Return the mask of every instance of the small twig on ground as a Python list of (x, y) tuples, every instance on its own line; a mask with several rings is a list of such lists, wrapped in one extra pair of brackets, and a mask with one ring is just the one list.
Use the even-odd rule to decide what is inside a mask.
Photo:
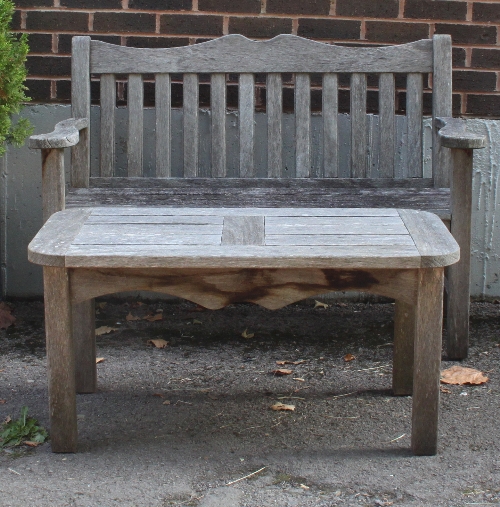
[(189, 405), (193, 405), (193, 403), (187, 402), (181, 400), (177, 400), (175, 404), (173, 405), (176, 405), (180, 403)]
[(21, 475), (21, 474), (13, 469), (9, 468), (8, 469), (9, 471), (15, 474), (20, 475)]
[(402, 435), (387, 442), (384, 443), (391, 443), (397, 441), (406, 436), (406, 433), (402, 434)]
[(294, 396), (280, 396), (276, 398), (280, 400), (283, 399), (292, 399), (305, 400), (306, 398)]
[(228, 486), (236, 483), (255, 475), (267, 468), (266, 466), (265, 466), (260, 469), (247, 475), (236, 480), (230, 482), (225, 485)]
[(360, 371), (364, 371), (380, 369), (382, 368), (389, 367), (389, 365), (387, 364), (385, 365), (380, 365), (382, 366), (373, 367), (364, 369), (354, 370), (358, 372)]
[(352, 392), (340, 395), (334, 396), (331, 398), (329, 399), (335, 399), (348, 396), (354, 394), (358, 393), (356, 392), (358, 391), (353, 391), (355, 392)]
[(324, 417), (339, 419), (357, 419), (361, 417), (359, 416), (333, 416), (327, 415)]

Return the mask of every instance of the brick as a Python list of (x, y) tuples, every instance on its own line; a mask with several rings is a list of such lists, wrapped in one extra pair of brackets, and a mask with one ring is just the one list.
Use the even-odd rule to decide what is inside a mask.
[(31, 98), (32, 102), (49, 102), (51, 99), (51, 80), (39, 80), (27, 79), (25, 83), (28, 88), (26, 95)]
[(156, 10), (168, 11), (169, 10), (192, 10), (192, 0), (129, 0), (129, 9)]
[(301, 18), (299, 20), (298, 35), (306, 37), (335, 40), (352, 39), (356, 40), (360, 38), (361, 22), (352, 20), (320, 19), (311, 19)]
[(33, 33), (28, 35), (28, 41), (30, 48), (30, 53), (52, 53), (52, 34), (45, 34)]
[(86, 9), (122, 9), (121, 0), (85, 0), (84, 5), (82, 5), (82, 0), (60, 0), (61, 7), (76, 8), (82, 9), (82, 7)]
[(407, 18), (453, 20), (465, 20), (467, 13), (467, 3), (458, 1), (415, 0), (406, 0), (404, 12), (404, 17)]
[(233, 109), (233, 110), (238, 108), (238, 100), (239, 96), (238, 91), (238, 86), (234, 85), (229, 85), (227, 88), (227, 105), (228, 109)]
[(282, 18), (271, 18), (249, 17), (235, 17), (229, 19), (229, 33), (238, 33), (250, 37), (258, 37), (269, 38), (284, 33), (291, 33), (292, 29), (292, 22), (290, 19)]
[(201, 11), (241, 13), (260, 13), (261, 9), (261, 4), (260, 0), (199, 0), (198, 5), (198, 10)]
[(429, 25), (421, 23), (407, 23), (403, 22), (399, 23), (394, 22), (372, 21), (366, 22), (366, 39), (372, 41), (391, 43), (405, 43), (429, 37)]
[[(399, 92), (397, 95), (397, 106), (396, 110), (397, 114), (406, 114), (406, 92)], [(429, 116), (432, 114), (432, 93), (423, 93), (423, 114)], [(461, 96), (458, 94), (452, 94), (452, 111), (454, 115), (461, 115)]]
[(490, 49), (482, 49), (474, 48), (472, 51), (471, 66), (477, 68), (496, 69), (500, 69), (500, 50)]
[(466, 52), (464, 48), (454, 48), (456, 47), (452, 48), (452, 63), (453, 67), (465, 67)]
[(453, 91), (495, 91), (496, 87), (496, 73), (492, 72), (462, 71), (453, 71)]
[(70, 76), (71, 72), (71, 59), (67, 57), (45, 56), (30, 56), (28, 55), (26, 64), (29, 76)]
[(46, 7), (52, 7), (53, 5), (53, 0), (14, 0), (14, 3), (17, 8), (25, 8)]
[(500, 95), (481, 95), (469, 94), (467, 97), (467, 102), (466, 113), (478, 116), (491, 116), (500, 117)]
[(10, 25), (13, 30), (16, 30), (21, 29), (21, 11), (17, 10), (13, 12), (13, 15), (12, 20)]
[(339, 16), (351, 16), (377, 18), (395, 18), (398, 16), (399, 8), (399, 0), (337, 0), (336, 9), (336, 14)]
[[(71, 80), (56, 80), (56, 92), (57, 102), (62, 102), (71, 103)], [(91, 103), (98, 105), (100, 97), (100, 85), (99, 81), (91, 81)]]
[(133, 36), (131, 37), (127, 37), (126, 42), (126, 46), (132, 47), (143, 48), (169, 48), (185, 46), (189, 45), (189, 38), (182, 38), (160, 37), (139, 37)]
[(497, 3), (481, 3), (475, 2), (473, 5), (473, 21), (496, 22), (500, 22), (500, 5)]
[(206, 35), (222, 35), (223, 20), (223, 16), (195, 15), (174, 15), (162, 15), (160, 21), (160, 33), (167, 34)]
[(440, 34), (451, 34), (454, 43), (477, 44), (496, 44), (496, 27), (490, 26), (471, 25), (449, 24), (443, 24), (437, 23), (435, 29), (435, 33)]
[[(58, 37), (58, 54), (71, 54), (71, 46), (72, 42), (73, 34), (60, 34)], [(116, 36), (96, 35), (92, 34), (92, 40), (97, 40), (108, 43), (113, 44), (120, 45), (120, 37)]]
[(330, 0), (267, 0), (266, 12), (273, 14), (288, 14), (311, 15), (328, 15), (330, 10)]
[(27, 11), (26, 26), (27, 30), (52, 31), (63, 31), (88, 32), (88, 14), (80, 12), (52, 11)]
[(97, 32), (110, 32), (114, 33), (121, 32), (155, 32), (155, 16), (151, 14), (141, 13), (126, 13), (104, 12), (96, 12), (94, 16), (93, 30)]

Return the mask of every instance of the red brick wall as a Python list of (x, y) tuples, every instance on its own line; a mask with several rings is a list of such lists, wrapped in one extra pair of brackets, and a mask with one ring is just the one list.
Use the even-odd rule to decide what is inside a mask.
[[(110, 43), (139, 47), (173, 47), (196, 43), (228, 33), (241, 33), (251, 38), (269, 38), (281, 33), (290, 33), (323, 41), (356, 45), (397, 44), (429, 37), (436, 33), (449, 33), (453, 36), (454, 94), (454, 109), (456, 114), (486, 117), (500, 117), (500, 0), (187, 0), (14, 0), (17, 8), (14, 19), (14, 29), (30, 33), (31, 52), (28, 58), (30, 96), (37, 102), (68, 102), (70, 95), (70, 43), (72, 34), (85, 34)], [(372, 80), (368, 100), (370, 109), (376, 110), (376, 80)], [(398, 110), (404, 110), (404, 79), (399, 79)], [(293, 89), (285, 93), (285, 107), (292, 107)], [(174, 102), (181, 104), (181, 84), (174, 91)], [(341, 105), (348, 100), (348, 91), (344, 90), (340, 95)], [(320, 90), (313, 92), (313, 104), (319, 104)], [(208, 91), (201, 89), (202, 101)], [(230, 94), (230, 102), (235, 102), (234, 94)], [(259, 102), (265, 102), (263, 91)]]

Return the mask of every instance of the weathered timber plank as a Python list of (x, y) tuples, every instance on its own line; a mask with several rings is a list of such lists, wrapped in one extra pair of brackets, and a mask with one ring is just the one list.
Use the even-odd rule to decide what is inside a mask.
[(212, 123), (211, 121), (212, 145), (211, 159), (212, 163), (212, 177), (226, 177), (226, 74), (212, 74), (211, 79), (211, 103)]
[(45, 223), (53, 213), (63, 210), (65, 206), (65, 194), (64, 149), (42, 149), (42, 199), (43, 219)]
[(171, 80), (169, 74), (155, 74), (155, 97), (156, 143), (156, 176), (160, 178), (166, 178), (171, 176)]
[(306, 178), (310, 177), (311, 167), (311, 103), (310, 78), (309, 74), (295, 74), (295, 138), (296, 160), (296, 176), (299, 178)]
[(101, 130), (100, 151), (100, 175), (103, 177), (113, 177), (115, 161), (115, 120), (116, 98), (116, 80), (114, 74), (105, 74), (101, 76), (100, 87), (100, 126)]
[(198, 142), (199, 122), (199, 90), (198, 75), (193, 73), (185, 73), (183, 80), (183, 133), (184, 155), (184, 177), (196, 177), (198, 172), (198, 168), (199, 146)]
[(92, 393), (96, 391), (97, 385), (96, 350), (95, 321), (95, 306), (94, 299), (90, 299), (72, 305), (73, 340), (75, 348), (76, 376), (76, 393)]
[(351, 77), (351, 94), (350, 92), (351, 102), (350, 108), (351, 116), (351, 176), (357, 178), (362, 178), (367, 177), (367, 149), (366, 112), (367, 90), (366, 74), (357, 73), (353, 73)]
[(86, 224), (215, 224), (222, 226), (223, 222), (223, 216), (200, 216), (184, 215), (180, 216), (174, 215), (164, 215), (152, 214), (147, 211), (142, 215), (140, 210), (136, 210), (137, 215), (126, 214), (127, 210), (125, 208), (124, 213), (109, 215), (102, 215), (95, 213), (88, 217)]
[(406, 176), (414, 178), (422, 177), (423, 170), (422, 161), (422, 130), (423, 126), (422, 122), (423, 106), (423, 76), (419, 73), (409, 73), (407, 77), (407, 97), (406, 101), (407, 107), (407, 123), (408, 145), (408, 173)]
[(254, 119), (255, 103), (254, 74), (241, 74), (239, 78), (239, 132), (240, 154), (240, 164), (239, 173), (240, 177), (247, 178), (255, 176), (254, 157)]
[(89, 118), (71, 118), (57, 123), (53, 132), (46, 134), (31, 135), (29, 139), (29, 147), (32, 149), (50, 149), (71, 147), (77, 144), (80, 138), (79, 131), (88, 128), (89, 122)]
[(229, 35), (212, 41), (192, 46), (167, 49), (143, 49), (112, 45), (98, 41), (92, 41), (91, 72), (96, 73), (112, 72), (117, 73), (139, 72), (144, 73), (167, 72), (174, 73), (249, 73), (292, 72), (432, 72), (432, 40), (423, 40), (404, 45), (372, 48), (351, 48), (321, 43), (290, 35), (281, 35), (269, 41), (252, 41), (240, 35)]
[(435, 118), (437, 128), (442, 147), (461, 149), (478, 149), (486, 147), (486, 136), (475, 134), (467, 130), (467, 124), (465, 120), (461, 118)]
[(144, 98), (143, 77), (139, 74), (130, 74), (128, 81), (128, 93), (127, 97), (128, 109), (128, 129), (127, 152), (128, 175), (136, 177), (142, 176), (143, 172), (143, 110)]
[(337, 223), (329, 223), (319, 224), (313, 223), (309, 224), (305, 223), (296, 225), (284, 223), (279, 221), (270, 223), (270, 218), (266, 218), (266, 234), (281, 235), (309, 234), (318, 235), (338, 234), (355, 235), (368, 235), (372, 234), (379, 235), (385, 234), (398, 235), (408, 235), (408, 232), (404, 225), (400, 222), (392, 224), (362, 223), (368, 219), (365, 217), (360, 220), (351, 220), (347, 218), (340, 218)]
[(230, 216), (224, 216), (224, 222), (222, 234), (222, 245), (264, 245), (264, 216), (234, 216), (228, 215)]
[(402, 235), (392, 234), (382, 235), (368, 234), (364, 235), (358, 234), (325, 234), (321, 235), (305, 234), (266, 234), (266, 245), (297, 245), (306, 246), (329, 245), (343, 245), (347, 246), (366, 245), (403, 245), (410, 246), (414, 245), (413, 241), (409, 235)]
[(324, 177), (334, 178), (338, 177), (338, 78), (337, 74), (331, 73), (325, 73), (323, 77), (322, 108), (323, 122), (323, 167)]
[(381, 178), (394, 178), (395, 154), (396, 145), (395, 142), (395, 83), (394, 74), (390, 73), (384, 73), (380, 75), (379, 86), (379, 121), (380, 143), (379, 170)]
[(277, 73), (269, 73), (267, 77), (266, 98), (266, 106), (268, 121), (268, 177), (273, 178), (277, 178), (281, 177), (283, 164), (282, 155), (282, 118), (283, 102), (282, 79), (281, 74)]
[[(416, 328), (416, 324), (415, 320), (416, 314), (414, 307), (416, 300), (416, 292), (415, 294), (415, 300), (412, 304), (396, 299), (395, 305), (394, 328), (393, 367), (392, 384), (393, 390), (393, 394), (397, 396), (411, 396), (413, 391), (413, 377), (414, 345)], [(415, 272), (416, 280), (419, 281), (418, 272)]]

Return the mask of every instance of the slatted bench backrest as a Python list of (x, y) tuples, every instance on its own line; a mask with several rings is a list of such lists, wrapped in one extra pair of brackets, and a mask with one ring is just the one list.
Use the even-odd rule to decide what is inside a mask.
[[(211, 177), (226, 177), (228, 173), (226, 151), (227, 74), (238, 74), (239, 166), (236, 173), (242, 178), (256, 177), (254, 154), (255, 144), (255, 74), (266, 73), (267, 151), (267, 178), (280, 178), (283, 174), (283, 93), (282, 72), (295, 75), (295, 173), (298, 178), (311, 178), (311, 74), (322, 74), (322, 172), (325, 178), (339, 178), (338, 106), (339, 73), (350, 73), (351, 161), (350, 178), (366, 178), (370, 176), (367, 164), (367, 74), (379, 74), (379, 165), (381, 178), (395, 178), (395, 73), (407, 73), (407, 95), (406, 102), (408, 157), (406, 177), (423, 178), (422, 140), (423, 74), (432, 74), (433, 117), (452, 115), (451, 72), (451, 38), (447, 35), (437, 35), (431, 40), (423, 40), (399, 46), (358, 48), (329, 45), (290, 35), (282, 35), (269, 41), (256, 42), (239, 35), (230, 35), (206, 43), (171, 49), (143, 49), (117, 46), (81, 37), (73, 38), (72, 73), (72, 116), (90, 117), (90, 94), (91, 76), (100, 75), (100, 177), (115, 176), (116, 85), (117, 75), (126, 75), (128, 80), (127, 96), (128, 112), (127, 170), (129, 177), (143, 177), (144, 77), (154, 76), (156, 124), (156, 177), (172, 177), (171, 114), (171, 74), (183, 74), (183, 176), (190, 179), (199, 176), (199, 74), (210, 74), (211, 144)], [(72, 154), (72, 187), (89, 187), (90, 165), (90, 133), (87, 129)], [(449, 161), (434, 132), (432, 174), (434, 187), (449, 187)]]

